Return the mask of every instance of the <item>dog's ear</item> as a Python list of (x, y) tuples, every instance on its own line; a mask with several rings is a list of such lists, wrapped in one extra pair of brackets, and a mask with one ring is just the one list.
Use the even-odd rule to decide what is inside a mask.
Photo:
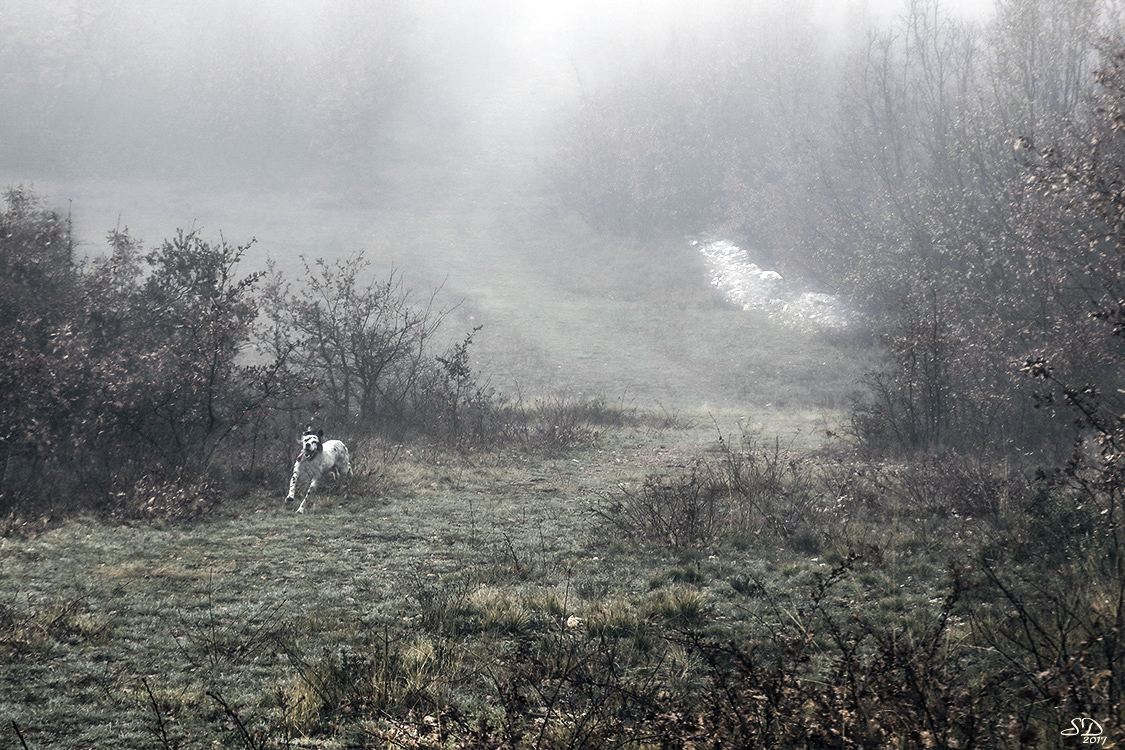
[(316, 432), (317, 437), (322, 439), (324, 434), (323, 430), (321, 429)]

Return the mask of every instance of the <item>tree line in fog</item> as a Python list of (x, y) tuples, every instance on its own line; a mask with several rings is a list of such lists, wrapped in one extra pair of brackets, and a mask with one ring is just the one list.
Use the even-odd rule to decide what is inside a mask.
[(221, 175), (230, 170), (259, 174), (282, 168), (297, 173), (315, 164), (372, 163), (381, 126), (418, 67), (413, 17), (403, 0), (333, 3), (231, 3), (204, 1), (156, 6), (136, 0), (113, 2), (13, 0), (0, 17), (0, 92), (6, 104), (0, 123), (0, 142), (6, 142), (8, 166), (113, 176), (159, 171), (166, 177)]
[(781, 264), (850, 297), (863, 309), (887, 358), (886, 367), (870, 374), (854, 417), (855, 431), (871, 449), (1058, 450), (1069, 444), (1070, 429), (1051, 417), (1052, 397), (1024, 375), (1027, 360), (1049, 361), (1059, 387), (1074, 393), (1089, 388), (1087, 405), (1119, 413), (1121, 380), (1117, 318), (1122, 304), (1121, 146), (1121, 8), (1100, 0), (1000, 0), (986, 22), (958, 19), (933, 0), (911, 0), (889, 26), (845, 39), (830, 53), (787, 14), (764, 24), (749, 15), (703, 45), (672, 43), (642, 72), (587, 94), (565, 128), (551, 173), (563, 198), (597, 228), (636, 235), (723, 232)]

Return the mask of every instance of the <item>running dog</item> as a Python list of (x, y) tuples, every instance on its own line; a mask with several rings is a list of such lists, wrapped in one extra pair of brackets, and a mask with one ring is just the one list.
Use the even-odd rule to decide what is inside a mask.
[(302, 437), (302, 448), (295, 462), (286, 503), (295, 500), (298, 482), (303, 477), (309, 478), (310, 482), (308, 489), (297, 510), (298, 513), (304, 513), (306, 505), (323, 476), (331, 471), (337, 479), (342, 474), (350, 475), (351, 471), (349, 451), (341, 440), (323, 440), (323, 430), (306, 432)]

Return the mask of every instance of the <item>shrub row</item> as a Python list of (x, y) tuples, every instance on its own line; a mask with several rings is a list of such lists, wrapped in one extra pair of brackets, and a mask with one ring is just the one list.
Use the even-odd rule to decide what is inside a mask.
[(29, 515), (48, 517), (76, 507), (95, 508), (121, 516), (184, 518), (205, 512), (219, 500), (222, 480), (274, 481), (291, 463), (293, 438), (312, 423), (323, 421), (344, 437), (381, 435), (398, 440), (420, 436), (463, 448), (506, 440), (550, 451), (590, 440), (597, 420), (608, 418), (599, 402), (543, 401), (532, 406), (506, 403), (471, 367), (470, 349), (476, 329), (446, 348), (438, 334), (447, 312), (414, 297), (397, 271), (378, 281), (362, 253), (334, 262), (307, 263), (299, 281), (289, 282), (272, 266), (263, 272), (240, 274), (238, 264), (249, 247), (209, 242), (195, 232), (181, 232), (147, 253), (126, 230), (109, 233), (109, 253), (89, 259), (77, 259), (68, 223), (28, 189), (8, 189), (0, 222), (0, 514), (8, 528)]

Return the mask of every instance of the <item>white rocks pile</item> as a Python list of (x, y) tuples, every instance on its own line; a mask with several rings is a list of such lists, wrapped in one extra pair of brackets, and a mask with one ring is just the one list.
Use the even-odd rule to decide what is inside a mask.
[(808, 330), (843, 331), (855, 325), (859, 316), (837, 296), (794, 289), (777, 271), (763, 269), (751, 261), (745, 250), (728, 241), (720, 241), (692, 242), (706, 259), (711, 282), (729, 301), (745, 310), (759, 310), (767, 313), (778, 322)]

